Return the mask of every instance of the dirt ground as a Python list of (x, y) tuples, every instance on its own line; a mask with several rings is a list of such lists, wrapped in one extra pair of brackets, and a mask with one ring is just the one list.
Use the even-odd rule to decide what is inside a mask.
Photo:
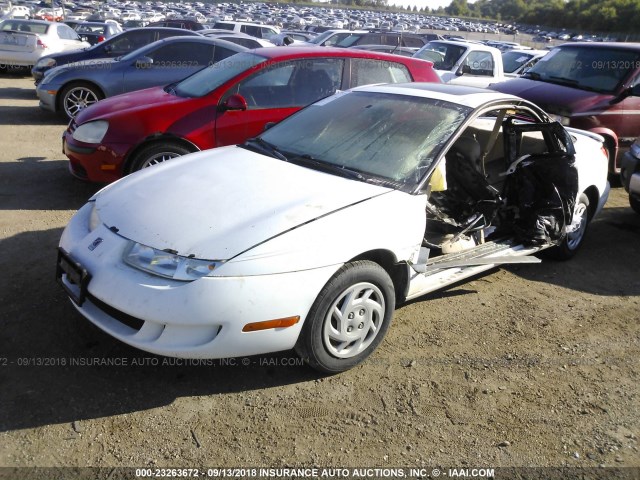
[[(39, 109), (30, 77), (0, 75), (0, 314), (0, 467), (104, 467), (114, 477), (115, 467), (246, 468), (250, 467), (427, 468), (573, 467), (604, 467), (592, 478), (640, 478), (640, 386), (640, 278), (640, 217), (629, 208), (625, 192), (614, 188), (604, 213), (592, 223), (582, 251), (571, 261), (506, 267), (398, 308), (386, 339), (368, 362), (346, 373), (326, 378), (300, 364), (292, 352), (195, 366), (137, 351), (102, 333), (76, 312), (54, 278), (57, 242), (70, 217), (98, 187), (72, 179), (60, 147), (64, 121)], [(0, 469), (0, 478), (29, 478), (36, 470)], [(69, 470), (56, 470), (55, 478), (67, 478)], [(455, 476), (455, 471), (441, 469), (441, 476)], [(237, 470), (228, 476), (252, 478)], [(578, 471), (566, 470), (565, 479)]]

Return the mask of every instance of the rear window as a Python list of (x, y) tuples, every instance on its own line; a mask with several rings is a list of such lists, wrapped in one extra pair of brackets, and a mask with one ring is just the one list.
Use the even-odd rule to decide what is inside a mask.
[(230, 23), (220, 22), (216, 22), (213, 27), (215, 29), (221, 29), (230, 30), (234, 30), (235, 25)]
[(402, 39), (403, 45), (409, 47), (419, 48), (423, 46), (425, 42), (419, 38), (413, 37), (409, 37), (403, 36)]
[(407, 67), (401, 64), (392, 62), (367, 59), (352, 59), (351, 87), (374, 84), (387, 83), (402, 83), (411, 82), (412, 79)]
[(28, 33), (45, 34), (49, 26), (48, 24), (44, 24), (40, 23), (24, 21), (5, 21), (0, 24), (0, 30), (5, 31), (16, 31)]
[(76, 26), (76, 30), (79, 34), (86, 33), (94, 33), (101, 34), (105, 32), (106, 28), (105, 26), (101, 25), (84, 25), (80, 24)]

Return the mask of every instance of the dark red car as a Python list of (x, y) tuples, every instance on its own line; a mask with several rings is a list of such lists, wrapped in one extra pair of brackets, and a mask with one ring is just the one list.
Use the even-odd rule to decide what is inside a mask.
[(441, 82), (430, 62), (407, 57), (350, 49), (277, 47), (258, 49), (237, 54), (202, 70), (175, 84), (138, 91), (105, 99), (81, 111), (63, 134), (64, 152), (70, 159), (70, 171), (77, 177), (97, 182), (110, 182), (139, 169), (194, 151), (241, 143), (263, 131), (267, 123), (280, 121), (303, 107), (341, 90), (374, 83)]
[(492, 85), (492, 89), (524, 98), (538, 105), (563, 125), (590, 131), (603, 136), (609, 159), (609, 171), (615, 181), (620, 170), (620, 162), (624, 153), (634, 141), (640, 131), (640, 49), (640, 43), (589, 43), (564, 44), (554, 48), (520, 78)]

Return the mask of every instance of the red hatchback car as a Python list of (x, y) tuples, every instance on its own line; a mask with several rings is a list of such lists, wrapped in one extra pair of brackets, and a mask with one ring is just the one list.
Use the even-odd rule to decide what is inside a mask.
[(70, 171), (77, 177), (96, 182), (110, 182), (134, 171), (190, 152), (240, 143), (262, 132), (268, 123), (280, 121), (303, 107), (343, 89), (374, 83), (441, 82), (430, 61), (352, 49), (278, 47), (258, 49), (237, 54), (202, 70), (174, 84), (137, 91), (102, 100), (81, 111), (69, 125), (63, 136), (63, 150), (70, 160)]

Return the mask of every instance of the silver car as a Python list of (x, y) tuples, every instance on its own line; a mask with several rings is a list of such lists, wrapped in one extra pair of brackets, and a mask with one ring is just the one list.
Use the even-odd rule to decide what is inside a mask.
[(0, 68), (5, 69), (12, 67), (32, 67), (43, 56), (61, 52), (84, 48), (88, 48), (90, 44), (82, 40), (72, 28), (62, 23), (34, 20), (9, 19), (0, 22)]
[(246, 48), (226, 41), (196, 36), (176, 36), (157, 41), (115, 59), (109, 58), (75, 62), (53, 68), (46, 73), (36, 90), (42, 109), (60, 113), (70, 118), (89, 105), (107, 97), (156, 86), (167, 85), (180, 80), (207, 66), (211, 65), (236, 53), (247, 50)]

